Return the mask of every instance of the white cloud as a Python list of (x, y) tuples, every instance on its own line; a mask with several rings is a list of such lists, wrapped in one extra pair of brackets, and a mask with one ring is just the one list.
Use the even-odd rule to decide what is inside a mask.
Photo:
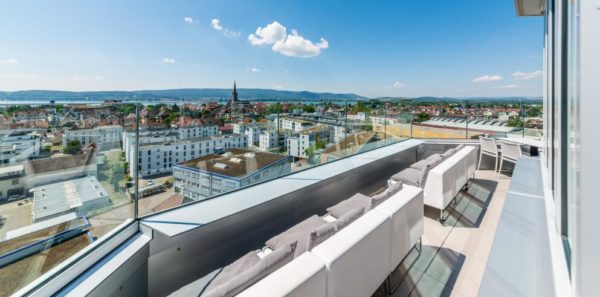
[(165, 64), (173, 64), (177, 62), (174, 58), (173, 58), (166, 57), (162, 59), (161, 62)]
[(183, 19), (185, 23), (191, 24), (195, 23), (195, 20), (191, 17), (184, 17), (184, 19)]
[(76, 76), (72, 78), (75, 81), (88, 81), (99, 80), (103, 80), (104, 78), (103, 76), (99, 75), (95, 75), (91, 76)]
[(260, 72), (260, 69), (259, 69), (255, 67), (248, 67), (250, 68), (246, 68), (246, 71), (252, 72), (257, 73), (255, 72)]
[(503, 77), (499, 75), (486, 75), (478, 77), (477, 77), (472, 80), (473, 83), (488, 82), (490, 82), (499, 81), (503, 79)]
[(266, 26), (257, 28), (256, 33), (248, 35), (248, 41), (253, 45), (272, 45), (272, 50), (283, 55), (291, 57), (311, 57), (319, 55), (322, 49), (328, 49), (329, 45), (328, 41), (323, 38), (320, 38), (319, 42), (315, 43), (301, 36), (296, 30), (292, 30), (291, 34), (287, 34), (287, 28), (276, 21)]
[(229, 29), (222, 26), (220, 22), (220, 20), (215, 18), (211, 20), (211, 26), (213, 29), (222, 33), (227, 37), (237, 37), (241, 35), (241, 33), (239, 32), (233, 31)]
[(396, 81), (392, 86), (395, 88), (401, 88), (405, 87), (405, 83), (398, 81)]
[(19, 62), (19, 61), (13, 58), (8, 58), (6, 59), (0, 59), (0, 64), (18, 64)]
[(519, 85), (513, 84), (509, 84), (507, 85), (500, 86), (494, 87), (492, 88), (496, 89), (512, 89), (519, 88)]
[(516, 80), (524, 80), (533, 79), (537, 78), (542, 77), (543, 73), (541, 70), (537, 70), (539, 71), (535, 71), (528, 73), (518, 71), (512, 74), (512, 77)]
[(273, 87), (274, 89), (279, 90), (284, 89), (284, 86), (281, 84), (275, 84)]

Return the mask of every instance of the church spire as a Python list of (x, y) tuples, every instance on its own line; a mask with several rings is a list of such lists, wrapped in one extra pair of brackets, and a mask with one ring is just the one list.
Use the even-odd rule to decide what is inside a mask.
[(233, 93), (232, 91), (232, 96), (231, 100), (233, 104), (234, 103), (238, 101), (238, 95), (236, 86), (236, 82), (234, 80)]

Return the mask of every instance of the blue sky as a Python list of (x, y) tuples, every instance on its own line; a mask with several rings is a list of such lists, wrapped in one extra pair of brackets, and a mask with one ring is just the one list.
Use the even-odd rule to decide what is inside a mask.
[(391, 0), (369, 1), (339, 0), (320, 1), (314, 0), (293, 1), (277, 0), (242, 1), (224, 0), (169, 1), (115, 0), (45, 1), (0, 0), (0, 90), (48, 89), (63, 90), (117, 90), (230, 87), (234, 78), (240, 87), (341, 92), (350, 92), (368, 96), (540, 96), (542, 92), (542, 18), (516, 18), (513, 0), (469, 0), (453, 1), (431, 0)]

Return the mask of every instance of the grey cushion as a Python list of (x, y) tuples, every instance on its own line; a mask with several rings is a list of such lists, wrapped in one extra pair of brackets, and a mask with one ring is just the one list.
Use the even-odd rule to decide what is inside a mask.
[(318, 227), (310, 233), (310, 236), (308, 246), (308, 251), (312, 250), (313, 248), (327, 239), (333, 235), (336, 231), (337, 226), (336, 222), (329, 222), (329, 223), (322, 225)]
[(454, 154), (454, 149), (448, 149), (444, 154), (443, 152), (442, 156), (445, 160), (446, 159), (450, 157)]
[(230, 297), (236, 295), (271, 273), (275, 271), (292, 260), (296, 246), (295, 241), (282, 247), (265, 256), (264, 258), (249, 268), (239, 272), (236, 276), (217, 286), (206, 291), (206, 293), (202, 294), (202, 297)]
[(357, 208), (348, 212), (340, 217), (335, 221), (336, 225), (336, 230), (338, 231), (342, 229), (354, 221), (358, 218), (363, 215), (365, 209), (361, 208)]
[(433, 154), (431, 155), (424, 159), (430, 160), (433, 159), (436, 159), (442, 156), (441, 154)]
[(309, 234), (319, 226), (327, 223), (328, 222), (316, 215), (310, 217), (292, 227), (267, 241), (266, 245), (273, 250), (275, 250), (291, 242), (297, 241), (300, 246), (298, 250), (305, 249), (306, 251)]
[(465, 144), (461, 144), (459, 145), (455, 148), (454, 149), (455, 152), (457, 152), (464, 148), (465, 146)]
[(399, 181), (395, 183), (394, 183), (389, 186), (382, 192), (378, 194), (371, 196), (372, 202), (372, 206), (373, 208), (380, 204), (387, 199), (402, 189), (403, 181)]
[(241, 272), (251, 267), (260, 261), (260, 259), (257, 254), (258, 250), (256, 250), (248, 253), (227, 266), (223, 268), (221, 272), (212, 280), (207, 288), (209, 290), (218, 286), (228, 281), (237, 275)]
[(422, 170), (420, 170), (413, 168), (408, 168), (392, 176), (391, 179), (395, 181), (402, 181), (406, 184), (415, 186), (423, 188), (426, 182), (427, 176), (431, 167), (429, 164), (426, 164)]
[(444, 161), (444, 158), (440, 155), (437, 156), (434, 156), (429, 159), (425, 159), (412, 164), (410, 167), (415, 169), (422, 170), (424, 169), (426, 165), (430, 165), (430, 169), (438, 165)]
[(371, 209), (371, 198), (362, 194), (358, 193), (353, 196), (333, 206), (326, 209), (330, 214), (336, 218), (339, 218), (346, 213), (357, 208), (363, 208), (365, 213)]

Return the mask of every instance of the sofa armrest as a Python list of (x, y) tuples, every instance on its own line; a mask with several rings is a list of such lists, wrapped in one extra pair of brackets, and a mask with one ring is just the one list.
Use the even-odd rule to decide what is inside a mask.
[(327, 268), (327, 296), (336, 296), (355, 297), (371, 296), (384, 281), (390, 272), (390, 220), (388, 216), (380, 212), (370, 211), (369, 212), (310, 251), (324, 262)]
[(388, 216), (391, 222), (390, 235), (391, 248), (390, 251), (390, 271), (393, 271), (408, 254), (412, 248), (424, 234), (424, 211), (423, 190), (417, 187), (405, 185), (402, 190), (379, 205), (374, 210), (382, 213)]

